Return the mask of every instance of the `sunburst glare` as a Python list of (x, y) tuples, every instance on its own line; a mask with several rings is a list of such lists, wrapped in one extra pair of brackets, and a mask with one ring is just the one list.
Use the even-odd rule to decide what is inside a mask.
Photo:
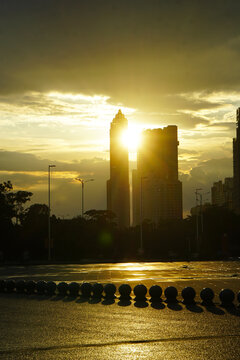
[(123, 131), (123, 132), (121, 136), (121, 142), (123, 145), (124, 146), (128, 148), (129, 152), (136, 152), (139, 147), (141, 143), (141, 129), (136, 126), (132, 125), (129, 125), (127, 130)]

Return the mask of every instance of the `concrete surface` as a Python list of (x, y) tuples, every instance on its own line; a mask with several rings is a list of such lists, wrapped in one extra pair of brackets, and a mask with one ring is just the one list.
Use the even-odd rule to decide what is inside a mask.
[(158, 283), (164, 288), (170, 284), (176, 285), (179, 291), (186, 285), (195, 286), (198, 296), (196, 306), (186, 306), (181, 303), (171, 306), (163, 302), (155, 305), (148, 300), (143, 303), (137, 303), (133, 300), (129, 303), (121, 303), (117, 297), (114, 302), (107, 302), (103, 300), (97, 303), (76, 298), (54, 296), (50, 297), (45, 296), (20, 294), (0, 294), (0, 359), (138, 359), (196, 359), (200, 360), (205, 359), (235, 360), (240, 359), (240, 313), (236, 306), (227, 310), (220, 306), (218, 297), (215, 298), (216, 307), (206, 308), (200, 304), (199, 293), (200, 289), (206, 286), (210, 286), (216, 291), (224, 287), (232, 288), (236, 293), (240, 288), (240, 262), (213, 262), (211, 263), (193, 263), (117, 264), (52, 266), (26, 267), (0, 267), (0, 278), (30, 279), (29, 278), (60, 281), (98, 281), (104, 283), (111, 281), (116, 284), (127, 282), (133, 286), (137, 283), (145, 283), (148, 287), (152, 284)]

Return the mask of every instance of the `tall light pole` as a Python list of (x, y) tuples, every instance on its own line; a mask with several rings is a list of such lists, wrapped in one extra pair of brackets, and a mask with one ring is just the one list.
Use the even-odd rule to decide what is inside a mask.
[(56, 165), (48, 165), (48, 261), (52, 260), (51, 259), (51, 213), (50, 190), (50, 171), (51, 168), (56, 167)]
[[(208, 194), (211, 192), (205, 192), (207, 193), (200, 194), (200, 198), (201, 212), (201, 226), (202, 236), (203, 234), (204, 229), (203, 214), (203, 196)], [(205, 201), (207, 200), (206, 198)]]
[(94, 181), (94, 179), (89, 179), (85, 180), (81, 178), (76, 178), (76, 180), (80, 182), (82, 186), (82, 218), (84, 215), (84, 184), (87, 182)]
[(196, 246), (197, 244), (196, 248), (198, 248), (195, 250), (199, 251), (199, 232), (198, 215), (198, 200), (199, 200), (198, 196), (200, 196), (200, 211), (201, 211), (202, 195), (202, 194), (198, 192), (202, 190), (203, 189), (199, 188), (195, 190), (196, 200)]
[(140, 179), (140, 246), (139, 250), (140, 254), (143, 254), (144, 251), (143, 246), (143, 214), (143, 193), (142, 184), (144, 179), (147, 179), (147, 177), (145, 177), (141, 176)]

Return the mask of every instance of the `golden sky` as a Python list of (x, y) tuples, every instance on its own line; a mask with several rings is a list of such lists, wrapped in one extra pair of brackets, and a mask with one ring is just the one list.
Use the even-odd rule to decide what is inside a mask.
[[(72, 216), (80, 213), (80, 186), (72, 178), (79, 176), (96, 180), (86, 185), (86, 208), (106, 208), (106, 193), (105, 182), (109, 175), (108, 151), (109, 147), (109, 124), (120, 107), (131, 125), (139, 129), (172, 125), (177, 125), (179, 130), (179, 164), (180, 178), (183, 182), (184, 208), (186, 212), (194, 203), (194, 189), (199, 186), (208, 192), (213, 182), (232, 175), (232, 139), (235, 135), (235, 113), (240, 104), (240, 3), (235, 0), (120, 0), (40, 0), (1, 0), (0, 5), (0, 143), (0, 182), (11, 180), (16, 188), (25, 188), (34, 192), (33, 202), (47, 203), (47, 165), (53, 163), (57, 165), (53, 172), (53, 212), (60, 216)], [(131, 161), (131, 168), (135, 168), (135, 162)]]

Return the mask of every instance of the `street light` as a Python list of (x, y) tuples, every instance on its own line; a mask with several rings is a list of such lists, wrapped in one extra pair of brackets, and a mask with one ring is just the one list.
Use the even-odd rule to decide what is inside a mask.
[(50, 220), (51, 214), (50, 191), (50, 169), (54, 167), (56, 167), (56, 165), (48, 165), (48, 261), (52, 260), (51, 259), (51, 218)]
[(202, 191), (202, 188), (197, 188), (196, 190), (195, 188), (196, 204), (196, 247), (198, 252), (199, 250), (200, 245), (199, 242), (199, 232), (198, 215), (198, 203), (199, 199), (198, 196), (200, 196), (200, 212), (202, 209), (201, 210), (202, 202), (202, 194), (198, 191)]
[(81, 178), (76, 178), (75, 180), (79, 181), (82, 185), (82, 218), (84, 215), (84, 184), (91, 181), (94, 181), (94, 179), (89, 179), (85, 180)]
[(142, 183), (144, 179), (147, 179), (146, 175), (145, 177), (141, 176), (140, 179), (140, 246), (139, 250), (140, 254), (143, 254), (144, 251), (143, 246), (143, 223), (142, 225), (143, 219), (143, 198)]

